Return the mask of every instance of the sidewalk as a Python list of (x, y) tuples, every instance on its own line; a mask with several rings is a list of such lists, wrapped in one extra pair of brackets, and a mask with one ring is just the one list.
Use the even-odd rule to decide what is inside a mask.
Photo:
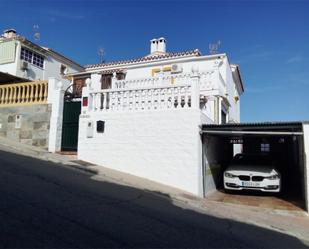
[(284, 233), (294, 236), (305, 241), (309, 247), (309, 217), (305, 211), (298, 211), (278, 210), (251, 206), (220, 202), (212, 200), (200, 198), (184, 191), (128, 174), (78, 160), (75, 155), (65, 155), (50, 153), (43, 149), (19, 143), (6, 139), (0, 137), (0, 150), (18, 154), (52, 162), (77, 169), (92, 174), (91, 178), (98, 181), (106, 181), (142, 189), (172, 200), (174, 204), (183, 208), (189, 208), (196, 211), (221, 218), (230, 219), (245, 223), (252, 224)]

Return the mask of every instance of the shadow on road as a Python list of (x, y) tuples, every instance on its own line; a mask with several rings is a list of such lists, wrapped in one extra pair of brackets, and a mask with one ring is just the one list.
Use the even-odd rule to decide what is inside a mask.
[(0, 247), (6, 248), (110, 248), (114, 247), (129, 248), (252, 248), (307, 248), (304, 244), (296, 238), (274, 231), (230, 220), (213, 217), (174, 205), (169, 196), (102, 181), (93, 180), (92, 175), (52, 163), (5, 152), (0, 151)]

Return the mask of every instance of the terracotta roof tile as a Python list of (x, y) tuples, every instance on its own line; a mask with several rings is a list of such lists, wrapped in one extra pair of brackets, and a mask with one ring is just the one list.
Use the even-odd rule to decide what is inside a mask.
[(168, 53), (160, 55), (152, 55), (154, 56), (149, 55), (144, 57), (138, 58), (137, 59), (125, 60), (110, 62), (98, 64), (85, 65), (85, 69), (87, 70), (91, 69), (102, 68), (110, 66), (116, 66), (121, 65), (132, 64), (142, 62), (150, 61), (154, 61), (162, 59), (176, 58), (180, 57), (191, 56), (200, 56), (201, 54), (199, 50), (198, 49), (194, 49), (196, 50), (193, 50), (181, 52)]

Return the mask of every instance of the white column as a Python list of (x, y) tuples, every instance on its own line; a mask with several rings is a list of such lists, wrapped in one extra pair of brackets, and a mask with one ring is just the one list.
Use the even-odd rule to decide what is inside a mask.
[(111, 88), (114, 89), (116, 88), (115, 83), (116, 79), (117, 80), (116, 76), (116, 72), (114, 72), (113, 75), (112, 79)]
[(50, 121), (49, 140), (48, 151), (53, 152), (60, 151), (61, 149), (62, 124), (63, 115), (64, 95), (64, 87), (62, 82), (58, 81), (54, 78), (50, 78), (49, 81), (49, 87), (54, 88), (53, 90), (53, 94), (48, 96), (49, 97), (49, 101), (52, 105), (52, 109)]
[(222, 97), (218, 97), (218, 103), (217, 101), (218, 105), (217, 107), (218, 113), (218, 124), (222, 124)]
[(192, 68), (192, 73), (190, 77), (191, 79), (191, 108), (199, 109), (200, 107), (200, 77), (198, 72), (198, 68), (194, 66)]
[(59, 81), (59, 80), (53, 77), (50, 77), (48, 80), (48, 96), (47, 100), (48, 104), (53, 104), (54, 100), (54, 98), (55, 92), (57, 88), (57, 84)]
[(303, 137), (304, 145), (303, 147), (304, 151), (303, 155), (304, 161), (304, 169), (305, 193), (306, 209), (309, 214), (309, 124), (307, 123), (305, 124), (303, 124)]
[[(90, 111), (92, 110), (93, 102), (93, 96), (89, 93), (93, 90), (92, 85), (92, 80), (89, 78), (86, 79), (86, 84), (82, 89), (82, 93), (81, 114), (85, 114)], [(83, 106), (83, 99), (84, 97), (88, 98), (88, 104), (87, 106)]]
[(93, 90), (97, 91), (96, 90), (98, 91), (101, 90), (101, 76), (102, 78), (101, 74), (93, 74), (95, 73), (91, 74), (91, 85), (93, 89)]

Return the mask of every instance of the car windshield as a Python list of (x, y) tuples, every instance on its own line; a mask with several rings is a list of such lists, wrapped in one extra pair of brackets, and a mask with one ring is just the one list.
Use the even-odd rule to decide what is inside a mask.
[(238, 154), (233, 158), (232, 163), (240, 165), (250, 164), (251, 165), (267, 165), (271, 164), (271, 160), (269, 156), (259, 155), (250, 155)]

